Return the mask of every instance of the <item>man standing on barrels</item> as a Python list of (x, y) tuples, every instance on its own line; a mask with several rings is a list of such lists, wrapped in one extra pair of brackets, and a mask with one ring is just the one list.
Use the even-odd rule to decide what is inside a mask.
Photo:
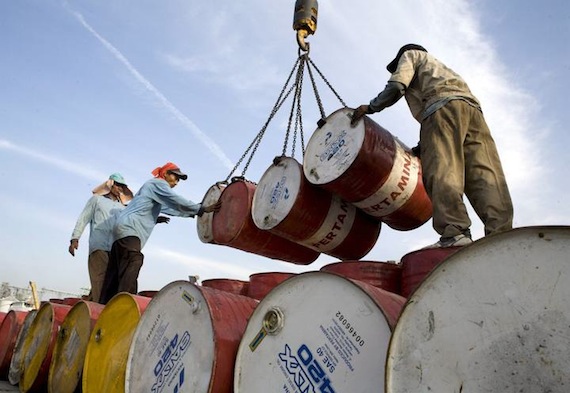
[(387, 69), (392, 75), (383, 91), (368, 104), (360, 106), (354, 111), (352, 121), (353, 126), (366, 114), (379, 112), (395, 103), (404, 95), (413, 116), (421, 123), (419, 146), (413, 149), (421, 157), (424, 185), (433, 205), (433, 227), (441, 237), (438, 242), (425, 248), (432, 248), (469, 245), (472, 241), (470, 230), (471, 223), (463, 199), (464, 192), (483, 223), (487, 235), (512, 229), (513, 206), (495, 143), (483, 116), (479, 102), (461, 77), (430, 54), (421, 45), (409, 44), (402, 47), (395, 58), (387, 65)]
[(187, 180), (187, 175), (183, 173), (177, 165), (170, 162), (152, 171), (154, 178), (146, 181), (126, 208), (121, 212), (116, 221), (113, 232), (114, 241), (112, 245), (109, 263), (106, 274), (101, 297), (101, 303), (105, 304), (115, 295), (120, 292), (138, 293), (138, 276), (143, 263), (144, 256), (141, 251), (152, 232), (156, 223), (168, 222), (168, 217), (158, 216), (162, 213), (172, 216), (189, 217), (219, 210), (221, 201), (205, 207), (201, 203), (197, 204), (175, 193), (172, 189), (178, 184), (179, 180)]

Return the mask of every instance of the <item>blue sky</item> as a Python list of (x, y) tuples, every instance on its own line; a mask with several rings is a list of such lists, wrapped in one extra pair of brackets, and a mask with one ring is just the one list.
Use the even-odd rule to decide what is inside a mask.
[[(190, 175), (174, 190), (197, 203), (212, 184), (227, 177), (231, 169), (264, 124), (297, 56), (297, 44), (292, 26), (294, 0), (231, 2), (120, 0), (109, 2), (93, 1), (20, 0), (0, 2), (0, 41), (2, 86), (0, 93), (0, 280), (22, 287), (34, 280), (39, 287), (75, 292), (88, 286), (87, 265), (88, 229), (84, 233), (75, 259), (67, 253), (70, 234), (92, 188), (117, 171), (122, 173), (134, 192), (150, 177), (152, 169), (172, 160)], [(561, 1), (534, 2), (445, 0), (384, 2), (360, 0), (337, 2), (320, 0), (317, 33), (307, 39), (311, 44), (311, 57), (349, 107), (367, 102), (383, 88), (389, 76), (384, 67), (404, 43), (419, 43), (462, 75), (480, 101), (500, 152), (515, 207), (515, 226), (569, 224), (567, 168), (570, 142), (566, 114), (569, 69), (570, 5)], [(310, 266), (298, 266), (264, 258), (227, 247), (200, 243), (194, 219), (173, 218), (170, 224), (157, 227), (144, 249), (145, 261), (139, 280), (139, 289), (159, 289), (174, 280), (197, 274), (203, 279), (224, 277), (243, 279), (258, 271), (313, 271), (336, 259), (323, 255)], [(363, 260), (398, 260), (407, 253), (438, 239), (429, 222), (415, 231), (399, 232), (384, 226), (374, 249)], [(281, 153), (290, 103), (286, 104), (271, 123), (246, 175), (257, 182), (274, 157)], [(410, 146), (418, 141), (419, 128), (403, 100), (372, 118)], [(307, 82), (302, 100), (305, 135), (307, 141), (320, 115)], [(341, 106), (325, 86), (319, 86), (326, 114)], [(471, 210), (474, 238), (483, 236), (482, 225)]]

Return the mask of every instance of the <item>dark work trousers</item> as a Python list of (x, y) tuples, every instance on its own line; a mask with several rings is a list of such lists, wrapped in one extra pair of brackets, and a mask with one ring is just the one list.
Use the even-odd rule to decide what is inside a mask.
[(485, 235), (506, 231), (512, 228), (513, 214), (513, 206), (495, 143), (481, 111), (461, 100), (453, 100), (422, 121), (420, 137), (423, 178), (426, 190), (432, 201), (433, 209), (433, 228), (443, 237), (450, 237), (463, 233), (468, 230), (471, 224), (463, 199), (464, 192), (484, 226)]
[(91, 285), (91, 289), (89, 297), (89, 301), (100, 302), (101, 293), (102, 289), (108, 266), (110, 252), (102, 250), (95, 250), (88, 256), (88, 268)]
[(120, 292), (128, 292), (136, 295), (138, 288), (138, 276), (143, 263), (144, 256), (141, 252), (141, 243), (139, 238), (134, 236), (130, 236), (118, 240), (113, 243), (108, 266), (101, 296), (101, 303), (105, 304), (114, 296)]

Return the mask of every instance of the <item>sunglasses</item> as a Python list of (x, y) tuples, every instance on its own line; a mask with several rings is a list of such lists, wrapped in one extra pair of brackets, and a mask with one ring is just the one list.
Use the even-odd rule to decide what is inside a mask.
[(128, 187), (124, 184), (121, 184), (121, 183), (114, 182), (114, 185), (122, 189)]

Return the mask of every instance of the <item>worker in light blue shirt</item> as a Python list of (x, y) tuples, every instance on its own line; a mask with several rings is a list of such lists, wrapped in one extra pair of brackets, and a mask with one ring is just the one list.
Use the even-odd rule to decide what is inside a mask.
[(143, 263), (144, 256), (141, 251), (149, 238), (156, 223), (167, 222), (168, 218), (160, 215), (162, 213), (172, 216), (187, 217), (201, 216), (204, 212), (211, 212), (219, 210), (220, 202), (205, 207), (200, 203), (195, 203), (177, 194), (172, 190), (178, 183), (180, 179), (187, 180), (187, 175), (183, 173), (177, 165), (170, 162), (152, 171), (154, 178), (144, 183), (131, 202), (120, 214), (117, 218), (113, 232), (114, 241), (112, 246), (109, 265), (107, 271), (101, 301), (105, 304), (115, 295), (120, 292), (138, 293), (138, 276)]
[(93, 190), (93, 195), (87, 202), (77, 221), (71, 236), (70, 244), (68, 250), (71, 255), (75, 257), (75, 252), (79, 247), (79, 240), (86, 226), (90, 225), (89, 242), (88, 270), (91, 284), (91, 289), (88, 300), (99, 302), (102, 287), (109, 260), (109, 256), (113, 240), (112, 233), (116, 216), (124, 209), (126, 204), (132, 197), (132, 193), (125, 183), (123, 176), (119, 173), (114, 173), (102, 184)]

